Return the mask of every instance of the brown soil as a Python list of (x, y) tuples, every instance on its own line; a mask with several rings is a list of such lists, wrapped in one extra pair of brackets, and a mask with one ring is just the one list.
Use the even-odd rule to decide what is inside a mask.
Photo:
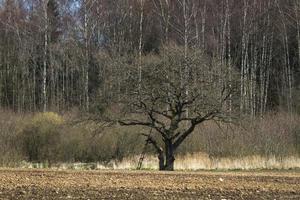
[(2, 169), (0, 172), (0, 199), (91, 199), (175, 199), (216, 199), (220, 200), (239, 199), (300, 199), (300, 172), (194, 172), (168, 172), (168, 173), (141, 171), (137, 172), (127, 171), (63, 171), (41, 170), (14, 170)]

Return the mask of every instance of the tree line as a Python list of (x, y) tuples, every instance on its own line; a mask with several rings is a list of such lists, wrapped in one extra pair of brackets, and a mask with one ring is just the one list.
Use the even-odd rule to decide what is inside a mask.
[[(102, 111), (106, 106), (119, 102), (128, 97), (133, 87), (141, 90), (149, 71), (149, 63), (155, 62), (157, 55), (164, 61), (170, 50), (180, 48), (181, 58), (185, 61), (184, 65), (199, 52), (207, 57), (212, 68), (208, 69), (199, 67), (196, 71), (191, 71), (186, 66), (180, 73), (184, 79), (190, 73), (197, 74), (209, 78), (212, 70), (218, 79), (212, 83), (229, 91), (238, 84), (238, 90), (230, 95), (226, 100), (226, 105), (229, 111), (236, 111), (254, 116), (262, 116), (266, 111), (282, 109), (291, 112), (299, 112), (299, 100), (300, 70), (300, 1), (294, 0), (100, 0), (1, 0), (0, 5), (0, 106), (20, 112), (31, 112), (52, 110), (57, 111), (69, 110), (76, 107), (86, 111)], [(166, 78), (173, 75), (165, 73)], [(194, 82), (200, 87), (201, 83)]]

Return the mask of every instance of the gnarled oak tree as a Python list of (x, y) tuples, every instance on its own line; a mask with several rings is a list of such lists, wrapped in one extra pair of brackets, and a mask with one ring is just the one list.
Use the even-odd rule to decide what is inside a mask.
[[(209, 120), (224, 120), (227, 111), (226, 100), (230, 97), (229, 84), (226, 80), (226, 69), (213, 59), (208, 59), (202, 52), (195, 50), (189, 50), (187, 58), (184, 53), (184, 49), (176, 47), (162, 49), (165, 53), (161, 57), (157, 56), (153, 56), (145, 58), (144, 71), (144, 76), (142, 84), (142, 90), (133, 92), (133, 95), (128, 98), (127, 103), (127, 117), (119, 121), (120, 125), (125, 126), (143, 126), (155, 130), (159, 137), (155, 137), (152, 135), (147, 135), (147, 141), (152, 144), (158, 154), (160, 170), (174, 170), (175, 153), (178, 148), (195, 129), (200, 124)], [(187, 67), (188, 73), (185, 72)]]

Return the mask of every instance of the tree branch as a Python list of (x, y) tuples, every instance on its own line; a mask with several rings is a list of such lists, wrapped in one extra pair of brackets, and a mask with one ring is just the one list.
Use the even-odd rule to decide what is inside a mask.
[(152, 144), (157, 152), (159, 154), (163, 153), (163, 151), (161, 147), (160, 148), (156, 141), (153, 137), (147, 134), (141, 134), (147, 137), (146, 142)]
[(144, 126), (151, 127), (152, 129), (153, 125), (153, 124), (149, 122), (144, 122), (136, 120), (129, 120), (131, 121), (127, 120), (122, 120), (124, 121), (118, 121), (118, 123), (122, 126)]
[(178, 137), (176, 141), (174, 143), (174, 149), (178, 148), (179, 145), (194, 131), (195, 127), (205, 121), (213, 119), (218, 112), (218, 111), (215, 110), (208, 113), (204, 116), (202, 117), (200, 116), (190, 119), (191, 124), (189, 128), (180, 135), (181, 134), (176, 134), (177, 138)]
[(151, 128), (153, 128), (160, 133), (163, 137), (163, 138), (167, 138), (167, 136), (163, 130), (161, 130), (162, 128), (155, 126), (154, 122), (144, 122), (136, 120), (119, 120), (118, 123), (122, 126), (143, 126)]

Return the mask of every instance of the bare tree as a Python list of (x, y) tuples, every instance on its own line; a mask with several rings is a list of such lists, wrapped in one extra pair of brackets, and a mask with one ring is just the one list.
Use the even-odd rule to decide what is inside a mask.
[(283, 59), (284, 61), (285, 66), (283, 78), (285, 86), (284, 91), (285, 89), (286, 95), (285, 93), (286, 98), (287, 108), (289, 112), (292, 112), (293, 99), (292, 98), (292, 85), (293, 87), (292, 80), (292, 73), (290, 59), (290, 49), (289, 44), (288, 33), (287, 22), (285, 14), (278, 0), (276, 0), (276, 5), (277, 5), (280, 16), (280, 18), (282, 25), (283, 30), (282, 31), (282, 41), (284, 49)]
[(298, 64), (300, 68), (300, 2), (296, 0), (295, 0), (294, 7), (295, 16), (296, 26), (297, 34), (298, 50)]
[(141, 89), (142, 75), (142, 60), (143, 36), (143, 32), (144, 16), (144, 12), (145, 0), (139, 0), (140, 6), (140, 13), (139, 30), (139, 45), (138, 49), (139, 53), (139, 57), (138, 72), (138, 84), (139, 90)]
[[(160, 170), (174, 170), (175, 153), (178, 148), (190, 134), (192, 134), (196, 127), (206, 121), (211, 120), (219, 121), (225, 119), (226, 113), (223, 106), (224, 102), (230, 97), (229, 93), (225, 94), (225, 88), (219, 85), (213, 84), (218, 78), (218, 74), (213, 74), (214, 80), (209, 80), (196, 71), (200, 68), (208, 73), (213, 73), (216, 62), (208, 61), (203, 54), (198, 51), (193, 50), (189, 50), (187, 58), (185, 54), (185, 49), (168, 47), (165, 51), (166, 55), (162, 58), (150, 57), (151, 64), (143, 66), (148, 70), (143, 81), (141, 92), (133, 93), (141, 98), (129, 98), (136, 100), (127, 102), (127, 112), (136, 117), (123, 118), (119, 122), (121, 126), (142, 126), (154, 129), (159, 136), (160, 141), (151, 135), (146, 135), (148, 140), (153, 146), (158, 154)], [(180, 80), (182, 69), (184, 70), (186, 63), (192, 71), (187, 82), (184, 85)], [(204, 85), (202, 92), (195, 82)], [(185, 93), (188, 86), (190, 93)], [(189, 117), (185, 114), (189, 110)], [(221, 99), (220, 97), (219, 93), (222, 93)], [(166, 73), (171, 76), (165, 76)]]
[(44, 24), (44, 48), (43, 53), (43, 73), (42, 77), (43, 81), (42, 91), (43, 101), (43, 111), (46, 112), (47, 108), (47, 70), (47, 66), (48, 48), (48, 8), (48, 1), (50, 0), (44, 0), (42, 6), (43, 4)]

